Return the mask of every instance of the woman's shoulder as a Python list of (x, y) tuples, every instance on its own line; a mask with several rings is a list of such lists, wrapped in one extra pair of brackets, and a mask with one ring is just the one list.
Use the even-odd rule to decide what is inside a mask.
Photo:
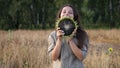
[(58, 39), (57, 38), (56, 31), (51, 31), (53, 32), (50, 32), (48, 39), (53, 39), (54, 41)]
[(51, 32), (50, 32), (49, 36), (54, 37), (55, 39), (56, 35), (56, 31), (55, 30)]
[(56, 35), (56, 31), (55, 30), (51, 32), (50, 33), (49, 35)]

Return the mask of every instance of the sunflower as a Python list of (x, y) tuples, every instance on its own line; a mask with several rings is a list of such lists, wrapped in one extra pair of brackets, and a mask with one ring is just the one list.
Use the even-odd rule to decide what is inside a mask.
[(70, 36), (74, 30), (75, 29), (78, 27), (76, 21), (75, 22), (72, 18), (68, 17), (63, 17), (59, 19), (58, 19), (56, 23), (56, 27), (58, 28), (58, 27), (65, 32), (65, 36)]

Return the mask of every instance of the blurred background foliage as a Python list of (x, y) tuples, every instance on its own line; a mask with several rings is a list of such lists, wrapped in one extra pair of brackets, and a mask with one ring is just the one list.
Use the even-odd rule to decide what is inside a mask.
[(10, 30), (23, 29), (50, 29), (54, 28), (55, 24), (56, 15), (59, 8), (65, 4), (71, 4), (77, 8), (80, 14), (81, 22), (84, 27), (85, 28), (89, 29), (106, 28), (120, 28), (120, 0), (86, 0), (0, 0), (0, 29), (3, 30), (7, 30), (12, 29)]

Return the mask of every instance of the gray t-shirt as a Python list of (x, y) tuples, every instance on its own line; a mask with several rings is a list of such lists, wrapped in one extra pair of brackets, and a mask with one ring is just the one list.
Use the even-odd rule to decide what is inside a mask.
[[(82, 62), (84, 58), (85, 58), (87, 54), (87, 50), (86, 45), (87, 47), (89, 43), (88, 42), (88, 38), (85, 40), (83, 48), (82, 49), (81, 48), (83, 57), (82, 61), (77, 58), (73, 53), (69, 45), (68, 46), (68, 42), (66, 42), (65, 37), (62, 39), (62, 43), (60, 56), (58, 60), (54, 61), (53, 62), (53, 68), (84, 68), (83, 63)], [(48, 45), (49, 43), (48, 52), (51, 57), (51, 53), (53, 49), (55, 46), (57, 39), (56, 32), (54, 31), (52, 32), (51, 32), (48, 38)], [(76, 45), (77, 43), (77, 41), (75, 37), (73, 40), (75, 43)]]

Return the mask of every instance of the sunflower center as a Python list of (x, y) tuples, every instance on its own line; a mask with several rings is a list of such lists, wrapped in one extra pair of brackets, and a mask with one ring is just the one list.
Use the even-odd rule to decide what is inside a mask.
[(64, 24), (64, 27), (67, 31), (68, 29), (69, 31), (70, 25), (66, 24), (65, 26)]

